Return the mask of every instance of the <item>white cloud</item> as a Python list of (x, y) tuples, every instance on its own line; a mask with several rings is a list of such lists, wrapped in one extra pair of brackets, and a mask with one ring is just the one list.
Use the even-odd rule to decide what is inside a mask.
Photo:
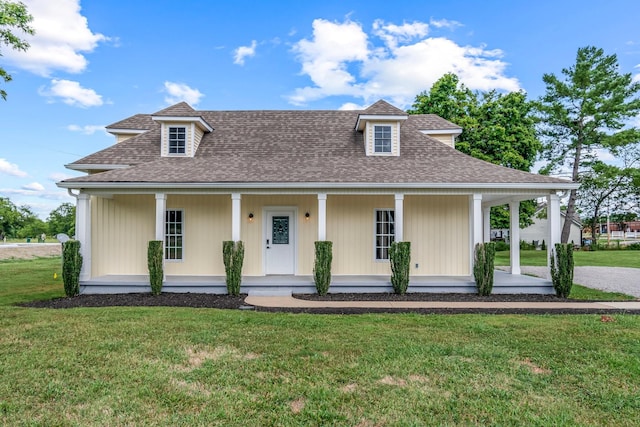
[(67, 179), (71, 178), (74, 176), (65, 173), (57, 172), (53, 172), (55, 173), (51, 173), (48, 177), (48, 179), (54, 182), (58, 182)]
[(449, 39), (441, 37), (428, 37), (431, 28), (454, 27), (462, 25), (454, 21), (432, 21), (428, 24), (420, 22), (404, 23), (400, 25), (377, 20), (373, 23), (370, 36), (359, 23), (348, 20), (341, 23), (317, 19), (313, 23), (313, 36), (309, 39), (302, 39), (295, 44), (293, 49), (302, 65), (302, 74), (309, 76), (313, 85), (296, 89), (287, 99), (293, 104), (300, 105), (329, 96), (351, 96), (362, 99), (364, 105), (383, 97), (402, 108), (408, 106), (419, 92), (428, 88), (446, 72), (455, 72), (466, 86), (473, 90), (500, 90), (513, 91), (521, 89), (518, 80), (505, 75), (507, 63), (502, 60), (503, 52), (498, 49), (488, 49), (484, 46), (462, 46)]
[(13, 189), (1, 188), (0, 193), (8, 196), (12, 195), (17, 196), (36, 196), (34, 197), (50, 200), (60, 200), (64, 201), (68, 200), (70, 196), (66, 192), (62, 191), (39, 191), (28, 189)]
[(438, 28), (447, 28), (453, 30), (454, 30), (459, 27), (460, 27), (464, 26), (460, 22), (453, 20), (442, 19), (438, 20), (431, 18), (429, 24), (432, 26)]
[(255, 56), (257, 44), (256, 40), (252, 40), (251, 45), (249, 46), (241, 46), (234, 50), (234, 64), (244, 65), (245, 61), (245, 58)]
[(24, 191), (25, 190), (36, 192), (40, 192), (45, 190), (45, 187), (41, 184), (37, 182), (32, 182), (34, 183), (27, 184), (21, 187)]
[(31, 24), (35, 31), (35, 35), (18, 35), (30, 43), (30, 48), (25, 52), (9, 50), (2, 53), (17, 66), (42, 76), (48, 76), (54, 71), (58, 70), (73, 73), (80, 73), (86, 69), (88, 62), (83, 53), (91, 53), (99, 43), (110, 39), (100, 33), (93, 33), (89, 28), (87, 20), (81, 13), (80, 0), (23, 0), (34, 19)]
[(80, 132), (86, 135), (93, 135), (95, 132), (100, 131), (106, 132), (105, 130), (105, 126), (103, 125), (87, 125), (81, 126), (73, 124), (67, 125), (67, 129), (74, 132)]
[(52, 79), (50, 88), (42, 88), (38, 91), (40, 95), (52, 98), (61, 98), (63, 103), (70, 105), (84, 108), (89, 107), (99, 106), (103, 105), (102, 96), (97, 94), (93, 89), (84, 88), (76, 81)]
[(8, 162), (5, 158), (0, 158), (0, 173), (2, 173), (18, 177), (26, 177), (29, 175), (20, 169), (18, 165)]
[(185, 84), (166, 81), (164, 83), (164, 89), (167, 94), (165, 97), (165, 102), (170, 105), (172, 105), (184, 101), (192, 106), (196, 106), (204, 95), (199, 90), (190, 87)]
[(347, 102), (338, 108), (338, 110), (362, 110), (367, 108), (367, 105), (360, 105), (355, 103), (349, 102)]

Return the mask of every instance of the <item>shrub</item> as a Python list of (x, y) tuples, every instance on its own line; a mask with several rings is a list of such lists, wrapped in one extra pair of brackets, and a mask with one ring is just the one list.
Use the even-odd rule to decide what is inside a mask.
[(331, 280), (332, 249), (332, 241), (315, 241), (315, 262), (313, 272), (315, 285), (319, 295), (326, 295), (329, 289)]
[(638, 242), (634, 242), (636, 243), (632, 243), (628, 245), (627, 244), (627, 249), (632, 250), (640, 250), (640, 243)]
[(547, 246), (546, 245), (545, 240), (542, 240), (541, 246), (541, 250), (543, 251), (547, 250)]
[(495, 241), (497, 242), (492, 242), (495, 246), (495, 251), (509, 251), (510, 249), (510, 245), (503, 241)]
[(410, 260), (410, 242), (392, 242), (389, 252), (389, 255), (392, 273), (391, 277), (391, 281), (395, 294), (405, 294), (408, 288), (409, 282)]
[(228, 292), (231, 295), (236, 296), (240, 294), (242, 267), (243, 267), (244, 251), (244, 246), (242, 241), (223, 241), (223, 261), (225, 266), (226, 280), (226, 284)]
[(82, 267), (83, 259), (80, 253), (80, 242), (76, 240), (69, 240), (63, 244), (62, 258), (63, 262), (62, 273), (65, 294), (69, 297), (75, 296), (79, 294), (79, 279)]
[(163, 251), (163, 242), (161, 241), (153, 240), (148, 242), (148, 252), (147, 256), (148, 260), (148, 267), (151, 290), (153, 295), (159, 295), (162, 291), (164, 275), (163, 266), (163, 260), (164, 256)]
[(527, 242), (523, 240), (521, 240), (520, 243), (520, 249), (523, 250), (532, 250), (536, 249), (536, 246), (532, 243)]
[(473, 269), (478, 295), (486, 296), (491, 294), (494, 282), (494, 276), (495, 244), (491, 242), (481, 243), (476, 244), (474, 258), (474, 265)]
[(559, 243), (555, 245), (555, 251), (552, 251), (550, 262), (550, 266), (552, 282), (557, 296), (565, 298), (569, 296), (573, 283), (574, 268), (573, 251), (573, 245)]

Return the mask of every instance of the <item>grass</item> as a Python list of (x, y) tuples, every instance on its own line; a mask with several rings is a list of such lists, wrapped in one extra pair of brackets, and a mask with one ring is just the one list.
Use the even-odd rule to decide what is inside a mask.
[[(576, 266), (597, 266), (620, 267), (640, 268), (640, 251), (628, 250), (607, 250), (605, 251), (574, 251), (574, 262)], [(547, 266), (547, 251), (525, 250), (520, 250), (521, 266)], [(510, 256), (509, 251), (496, 252), (495, 265), (500, 266), (510, 265)]]
[(278, 314), (225, 310), (177, 308), (88, 308), (64, 310), (32, 309), (11, 306), (16, 301), (62, 295), (62, 281), (52, 279), (59, 259), (0, 262), (0, 425), (159, 425), (290, 426), (311, 425), (364, 426), (387, 425), (606, 425), (635, 426), (640, 403), (640, 316), (613, 315), (613, 322), (602, 322), (599, 315), (560, 316), (488, 315), (334, 315)]

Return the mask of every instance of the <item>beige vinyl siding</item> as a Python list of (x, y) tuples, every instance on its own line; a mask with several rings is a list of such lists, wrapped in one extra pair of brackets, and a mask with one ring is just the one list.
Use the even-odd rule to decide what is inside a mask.
[(133, 137), (139, 135), (137, 134), (132, 134), (126, 133), (128, 134), (122, 133), (120, 133), (115, 135), (116, 137), (116, 143), (120, 143), (129, 139)]
[(155, 233), (155, 200), (153, 195), (114, 195), (113, 198), (91, 197), (92, 252), (92, 277), (112, 274), (125, 275), (143, 275), (148, 274), (147, 265), (147, 249), (148, 241), (154, 239)]
[[(165, 274), (170, 275), (209, 275), (224, 276), (225, 272), (222, 257), (222, 241), (231, 239), (231, 200), (229, 195), (175, 195), (167, 195), (166, 209), (180, 209), (183, 213), (183, 260), (165, 260)], [(153, 215), (149, 220), (153, 223)]]
[(431, 138), (435, 139), (449, 146), (454, 147), (455, 143), (454, 142), (454, 135), (450, 134), (444, 134), (432, 135), (428, 134)]
[[(399, 131), (400, 127), (398, 122), (378, 121), (367, 121), (365, 129), (365, 134), (366, 154), (369, 156), (379, 155), (394, 156), (400, 156), (400, 133)], [(375, 153), (374, 144), (375, 126), (391, 126), (391, 153)]]
[(200, 128), (194, 124), (192, 124), (193, 134), (193, 148), (192, 150), (194, 157), (205, 132)]
[(327, 240), (333, 241), (333, 255), (332, 274), (339, 275), (355, 275), (359, 274), (370, 275), (381, 275), (390, 274), (389, 261), (375, 261), (374, 242), (374, 233), (375, 229), (374, 218), (375, 209), (381, 208), (394, 209), (395, 204), (393, 195), (373, 196), (327, 195)]
[[(470, 232), (469, 227), (469, 196), (406, 196), (404, 200), (404, 239), (411, 242), (411, 275), (471, 275), (469, 269)], [(420, 267), (415, 268), (416, 262)]]
[[(241, 204), (241, 238), (245, 244), (245, 256), (243, 274), (250, 276), (262, 276), (264, 272), (263, 259), (265, 244), (263, 208), (284, 207), (297, 208), (297, 266), (296, 270), (298, 275), (308, 275), (312, 274), (315, 252), (314, 243), (317, 238), (317, 195), (277, 195), (271, 196), (249, 195), (242, 195)], [(251, 212), (255, 216), (251, 222), (248, 218)], [(305, 212), (310, 212), (309, 220), (305, 219)]]

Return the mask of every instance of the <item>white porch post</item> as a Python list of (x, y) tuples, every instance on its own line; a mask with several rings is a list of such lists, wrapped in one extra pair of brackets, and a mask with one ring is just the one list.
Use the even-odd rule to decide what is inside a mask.
[(560, 197), (554, 193), (547, 196), (547, 213), (548, 229), (547, 260), (547, 264), (550, 268), (550, 259), (552, 251), (555, 249), (555, 244), (561, 242), (561, 226), (560, 222), (561, 218), (560, 209)]
[(326, 209), (327, 193), (320, 193), (317, 195), (318, 201), (318, 241), (326, 241)]
[(520, 260), (520, 238), (519, 215), (519, 207), (520, 203), (519, 201), (509, 202), (510, 216), (510, 248), (511, 270), (511, 274), (516, 275), (521, 275)]
[(483, 242), (483, 221), (482, 198), (482, 194), (476, 193), (472, 197), (472, 215), (473, 219), (472, 226), (473, 239), (472, 244), (473, 249), (475, 249), (476, 244)]
[(403, 242), (403, 208), (404, 194), (399, 194), (395, 194), (395, 242)]
[(232, 240), (235, 242), (241, 240), (241, 193), (231, 193), (232, 203)]
[(490, 242), (491, 240), (491, 220), (490, 222), (491, 207), (486, 207), (484, 208), (483, 209), (483, 241), (486, 242)]
[(76, 200), (76, 238), (80, 243), (80, 250), (83, 260), (80, 276), (80, 281), (85, 281), (91, 279), (91, 196), (81, 191)]
[(165, 235), (165, 224), (166, 198), (166, 194), (162, 193), (156, 193), (155, 196), (156, 203), (155, 220), (155, 239), (163, 242), (164, 247)]

